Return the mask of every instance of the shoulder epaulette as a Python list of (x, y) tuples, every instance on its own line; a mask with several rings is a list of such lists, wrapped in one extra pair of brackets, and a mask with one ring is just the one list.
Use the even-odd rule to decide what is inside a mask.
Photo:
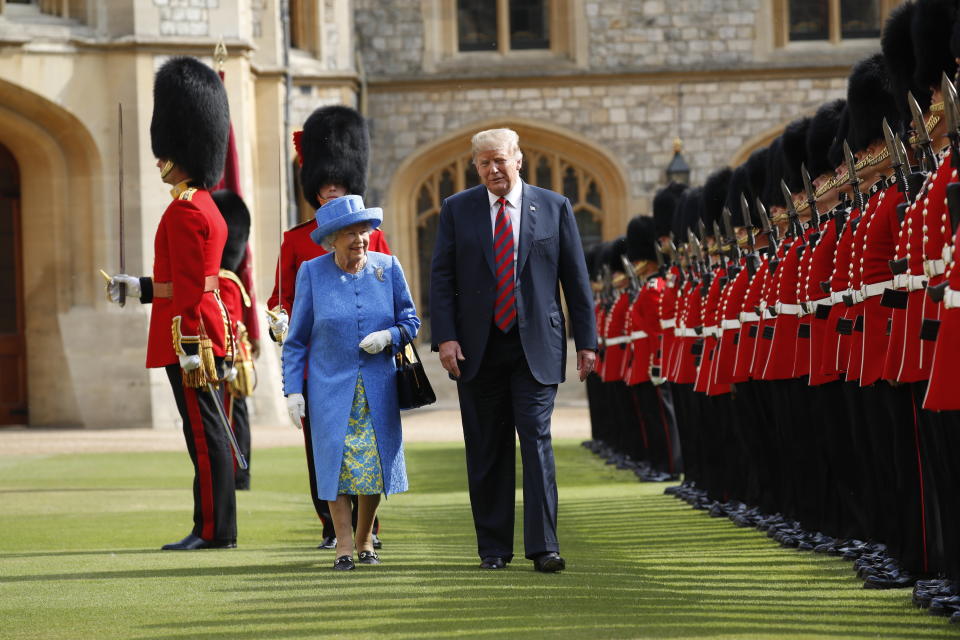
[(194, 187), (189, 187), (180, 193), (177, 198), (178, 200), (191, 201), (193, 196), (199, 190)]
[(219, 277), (227, 279), (237, 285), (241, 293), (244, 306), (249, 308), (251, 305), (251, 301), (247, 292), (242, 282), (234, 272), (224, 269), (220, 269), (218, 273)]

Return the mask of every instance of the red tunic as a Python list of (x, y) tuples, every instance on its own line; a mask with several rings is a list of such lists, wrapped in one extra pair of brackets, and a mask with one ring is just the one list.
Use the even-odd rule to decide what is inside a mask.
[(701, 282), (689, 279), (684, 284), (678, 309), (678, 320), (676, 330), (677, 340), (675, 370), (673, 380), (680, 384), (693, 384), (696, 378), (697, 358), (693, 353), (693, 346), (699, 339), (695, 329), (701, 326), (701, 314), (702, 298), (700, 292)]
[[(273, 291), (267, 302), (267, 309), (274, 309), (279, 303), (290, 316), (295, 293), (295, 284), (297, 273), (301, 264), (306, 261), (327, 254), (326, 250), (312, 240), (310, 234), (316, 227), (316, 222), (311, 220), (300, 224), (284, 232), (275, 277), (275, 283)], [(368, 250), (390, 255), (390, 250), (381, 231), (377, 229), (371, 233)], [(282, 288), (282, 301), (280, 299)]]
[(661, 296), (665, 286), (665, 280), (660, 277), (651, 277), (644, 285), (639, 292), (630, 309), (631, 351), (631, 359), (625, 371), (624, 379), (628, 386), (650, 381), (650, 366), (659, 366), (655, 355), (661, 348), (661, 333), (659, 313)]
[[(908, 270), (904, 273), (893, 276), (893, 290), (907, 291), (910, 298), (917, 293), (924, 297), (924, 290), (919, 285), (921, 279), (911, 277), (911, 272), (922, 272), (921, 214), (915, 203), (910, 204), (906, 209), (904, 220), (900, 227), (895, 253), (895, 260), (907, 260)], [(891, 320), (891, 329), (884, 363), (883, 378), (889, 380), (900, 380), (901, 367), (904, 360), (904, 354), (907, 332), (909, 301), (906, 309), (892, 309)], [(931, 177), (929, 174), (916, 200), (922, 200), (931, 185)], [(922, 312), (922, 303), (918, 305), (919, 312), (915, 314), (918, 320)], [(919, 323), (913, 332), (919, 333)]]
[(837, 380), (838, 376), (835, 371), (829, 374), (824, 372), (823, 361), (824, 343), (828, 335), (834, 332), (835, 322), (832, 326), (827, 317), (817, 317), (823, 315), (822, 309), (830, 310), (834, 303), (829, 294), (824, 292), (821, 284), (830, 280), (834, 265), (834, 259), (837, 247), (836, 219), (831, 219), (826, 224), (819, 240), (810, 258), (810, 267), (806, 277), (806, 294), (809, 301), (811, 315), (807, 317), (810, 324), (809, 355), (809, 385), (814, 386)]
[(740, 328), (737, 338), (737, 346), (734, 369), (734, 377), (736, 381), (744, 381), (750, 379), (751, 375), (753, 357), (758, 330), (759, 316), (756, 312), (755, 307), (759, 306), (763, 285), (769, 271), (767, 254), (758, 254), (760, 262), (754, 275), (750, 277), (745, 296), (739, 311)]
[[(147, 368), (163, 367), (179, 363), (177, 349), (199, 336), (201, 324), (212, 343), (214, 354), (221, 357), (225, 355), (225, 313), (215, 291), (205, 291), (206, 276), (217, 276), (227, 235), (227, 227), (219, 210), (213, 202), (207, 190), (177, 187), (174, 191), (175, 197), (161, 217), (155, 236), (154, 249), (153, 283), (172, 283), (172, 298), (153, 297), (146, 360)], [(182, 339), (177, 339), (177, 329)]]
[(879, 194), (876, 207), (869, 209), (860, 225), (864, 227), (859, 262), (853, 265), (857, 283), (861, 288), (863, 323), (863, 332), (854, 336), (861, 338), (859, 379), (861, 386), (868, 386), (878, 381), (882, 376), (888, 341), (887, 329), (892, 313), (891, 308), (880, 305), (883, 289), (892, 287), (892, 275), (889, 265), (895, 254), (900, 225), (895, 209), (903, 200), (903, 195), (893, 183)]
[(771, 289), (772, 293), (767, 299), (767, 305), (774, 308), (776, 315), (772, 320), (773, 335), (762, 377), (766, 380), (777, 380), (793, 378), (797, 346), (800, 308), (797, 289), (799, 280), (801, 257), (807, 246), (796, 237), (784, 255), (776, 271)]
[(745, 381), (746, 377), (739, 379), (734, 376), (738, 349), (740, 322), (739, 318), (751, 279), (749, 272), (745, 265), (747, 261), (743, 258), (740, 262), (741, 268), (732, 281), (725, 287), (721, 297), (719, 319), (720, 323), (718, 345), (715, 358), (716, 362), (714, 369), (713, 382), (717, 384), (728, 384)]
[(600, 373), (601, 381), (606, 382), (621, 380), (623, 371), (623, 362), (625, 358), (627, 345), (629, 338), (626, 334), (626, 320), (630, 305), (630, 295), (625, 291), (621, 291), (618, 296), (611, 310), (607, 315), (604, 336), (605, 353)]
[(659, 308), (660, 326), (662, 330), (660, 373), (662, 377), (672, 380), (673, 369), (676, 358), (676, 352), (678, 341), (675, 331), (677, 314), (680, 271), (678, 267), (673, 266), (668, 273), (661, 296)]
[[(751, 377), (755, 379), (764, 379), (763, 374), (769, 354), (773, 336), (772, 333), (774, 316), (770, 313), (769, 309), (774, 303), (773, 297), (776, 272), (770, 273), (769, 266), (764, 270), (759, 299), (755, 307), (759, 308), (757, 330), (753, 356), (751, 363)], [(785, 241), (778, 249), (778, 271), (789, 247)]]
[(717, 351), (721, 313), (720, 305), (726, 277), (726, 270), (718, 267), (714, 272), (714, 277), (711, 283), (703, 308), (704, 344), (700, 367), (698, 373), (697, 390), (701, 390), (708, 395), (720, 395), (731, 392), (729, 384), (715, 384), (713, 380), (718, 355)]

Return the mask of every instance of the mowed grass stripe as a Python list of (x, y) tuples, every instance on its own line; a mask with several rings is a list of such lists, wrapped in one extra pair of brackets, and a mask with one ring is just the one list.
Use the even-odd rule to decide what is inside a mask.
[(406, 447), (412, 492), (387, 499), (382, 506), (383, 565), (341, 574), (330, 571), (334, 553), (315, 549), (321, 533), (309, 502), (302, 449), (254, 451), (252, 492), (238, 493), (240, 549), (164, 554), (158, 547), (187, 533), (189, 522), (191, 467), (185, 453), (101, 454), (0, 459), (0, 638), (445, 638), (456, 637), (695, 638), (894, 638), (954, 637), (955, 628), (912, 607), (908, 591), (865, 591), (845, 560), (784, 550), (755, 530), (738, 528), (661, 494), (664, 485), (639, 484), (631, 474), (610, 468), (574, 442), (556, 442), (560, 501), (561, 546), (570, 568), (561, 575), (539, 575), (523, 557), (519, 489), (515, 560), (505, 572), (479, 571), (467, 493), (462, 445), (414, 443)]

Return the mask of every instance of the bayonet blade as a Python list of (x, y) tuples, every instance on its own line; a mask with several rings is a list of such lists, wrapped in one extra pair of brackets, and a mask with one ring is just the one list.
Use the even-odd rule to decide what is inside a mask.
[(895, 169), (902, 166), (899, 154), (893, 133), (885, 116), (882, 122), (882, 128), (884, 137), (891, 163), (891, 167)]
[(921, 109), (911, 90), (908, 94), (908, 102), (913, 120), (914, 129), (917, 137), (917, 141), (922, 145), (927, 145), (931, 143), (926, 127), (926, 123)]
[[(724, 207), (722, 214), (723, 225), (726, 238), (726, 242), (733, 244), (735, 241), (735, 235), (732, 222), (732, 214), (728, 208)], [(741, 205), (745, 203), (742, 194), (741, 196)]]
[(856, 161), (847, 141), (844, 140), (843, 148), (844, 152), (845, 161), (847, 165), (848, 173), (847, 180), (848, 184), (855, 185), (859, 185), (859, 180), (857, 176), (856, 165)]
[(770, 223), (769, 217), (763, 204), (758, 197), (756, 201), (759, 217), (761, 222), (761, 226), (764, 232), (769, 232), (771, 228)]

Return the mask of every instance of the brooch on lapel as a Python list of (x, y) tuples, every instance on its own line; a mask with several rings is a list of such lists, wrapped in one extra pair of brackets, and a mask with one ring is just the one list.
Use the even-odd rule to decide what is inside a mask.
[(384, 270), (383, 267), (377, 267), (375, 270), (375, 276), (379, 282), (385, 282), (384, 274)]

